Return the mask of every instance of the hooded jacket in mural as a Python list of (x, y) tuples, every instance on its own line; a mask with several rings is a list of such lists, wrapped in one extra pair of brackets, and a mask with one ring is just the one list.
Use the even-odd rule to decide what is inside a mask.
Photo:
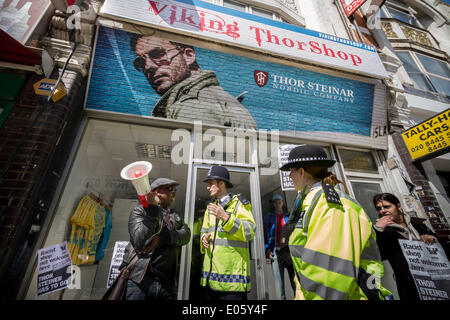
[(213, 71), (201, 70), (172, 87), (163, 95), (152, 111), (152, 115), (156, 117), (160, 117), (191, 122), (195, 120), (201, 120), (209, 124), (242, 128), (249, 129), (256, 129), (256, 123), (246, 108), (241, 104), (232, 96), (220, 87), (217, 77)]

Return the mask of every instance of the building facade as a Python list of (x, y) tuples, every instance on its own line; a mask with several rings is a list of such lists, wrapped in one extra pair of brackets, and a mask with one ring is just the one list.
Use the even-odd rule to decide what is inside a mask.
[[(297, 194), (279, 172), (278, 146), (307, 143), (320, 144), (337, 163), (332, 170), (347, 186), (350, 194), (359, 201), (374, 222), (378, 217), (370, 199), (377, 193), (389, 192), (399, 195), (406, 212), (428, 219), (438, 234), (449, 239), (445, 214), (448, 203), (445, 155), (419, 164), (410, 160), (400, 134), (412, 125), (446, 109), (440, 105), (448, 99), (438, 83), (431, 86), (436, 92), (415, 87), (416, 72), (410, 79), (403, 53), (397, 54), (387, 24), (401, 24), (387, 12), (379, 29), (369, 29), (364, 20), (365, 8), (356, 16), (357, 26), (348, 19), (340, 2), (330, 0), (214, 1), (130, 1), (106, 0), (77, 3), (78, 10), (67, 11), (67, 3), (52, 1), (48, 33), (36, 31), (37, 46), (46, 50), (58, 66), (49, 77), (56, 78), (61, 74), (68, 95), (52, 105), (33, 95), (33, 84), (43, 77), (26, 70), (18, 101), (7, 97), (12, 104), (11, 112), (0, 129), (7, 134), (1, 149), (2, 163), (8, 163), (9, 155), (41, 106), (46, 106), (37, 138), (18, 151), (2, 185), (1, 206), (2, 250), (9, 257), (1, 266), (2, 282), (15, 286), (15, 293), (2, 293), (5, 298), (34, 299), (100, 299), (115, 272), (111, 267), (122, 243), (129, 240), (127, 221), (132, 208), (138, 204), (135, 190), (129, 182), (120, 178), (120, 170), (131, 162), (143, 160), (153, 163), (149, 178), (169, 177), (180, 182), (174, 207), (193, 231), (194, 237), (181, 251), (177, 290), (177, 299), (197, 299), (199, 244), (195, 239), (195, 227), (209, 199), (203, 180), (212, 165), (219, 164), (229, 167), (235, 191), (250, 200), (257, 227), (254, 240), (250, 242), (252, 291), (247, 295), (251, 299), (276, 299), (270, 267), (264, 253), (263, 218), (271, 210), (270, 201), (275, 194), (282, 195), (286, 208), (290, 209)], [(77, 281), (69, 288), (58, 290), (57, 285), (46, 285), (38, 260), (43, 249), (64, 243), (68, 245)], [(419, 31), (431, 35), (424, 51), (448, 64), (446, 49), (448, 17), (433, 10), (432, 22), (424, 18)], [(97, 236), (77, 232), (82, 224), (77, 218), (87, 201), (93, 205), (90, 227)], [(419, 34), (411, 40), (403, 32), (398, 39), (398, 48), (418, 48)], [(385, 264), (384, 284), (397, 296), (389, 264)], [(27, 177), (20, 166), (34, 164)], [(287, 298), (293, 297), (286, 277)], [(44, 157), (40, 151), (42, 142), (48, 148)], [(72, 59), (63, 67), (72, 50)], [(430, 105), (440, 106), (429, 111)], [(408, 183), (415, 184), (411, 192)]]

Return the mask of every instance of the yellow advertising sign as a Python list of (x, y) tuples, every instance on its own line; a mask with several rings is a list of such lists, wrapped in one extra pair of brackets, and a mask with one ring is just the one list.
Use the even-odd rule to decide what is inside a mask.
[[(38, 95), (49, 96), (54, 85), (55, 85), (57, 81), (58, 80), (45, 78), (33, 84), (34, 89), (36, 94)], [(60, 82), (57, 87), (53, 94), (52, 99), (55, 103), (57, 101), (66, 95), (66, 92), (63, 84)]]
[(413, 161), (417, 160), (421, 160), (421, 161), (430, 159), (446, 153), (450, 151), (450, 108), (425, 121), (409, 129), (402, 133), (402, 137)]

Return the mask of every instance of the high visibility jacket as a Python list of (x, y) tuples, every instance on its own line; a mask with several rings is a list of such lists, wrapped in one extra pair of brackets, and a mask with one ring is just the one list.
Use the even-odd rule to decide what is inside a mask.
[(200, 283), (203, 287), (208, 285), (212, 290), (231, 292), (249, 292), (251, 288), (250, 283), (250, 266), (249, 241), (253, 239), (255, 230), (255, 222), (252, 214), (251, 205), (248, 201), (238, 195), (234, 195), (224, 208), (229, 217), (227, 221), (223, 221), (208, 213), (208, 208), (205, 212), (201, 232), (201, 241), (206, 234), (211, 234), (209, 249), (205, 249), (200, 240), (200, 248), (202, 253), (205, 253), (203, 262), (202, 273)]
[(383, 275), (384, 271), (371, 222), (361, 206), (354, 200), (339, 191), (337, 192), (329, 185), (322, 185), (318, 183), (313, 186), (308, 194), (300, 193), (296, 201), (299, 217), (296, 226), (289, 239), (289, 247), (300, 289), (296, 298), (308, 300), (348, 300), (383, 299), (391, 293), (381, 286), (380, 280)]

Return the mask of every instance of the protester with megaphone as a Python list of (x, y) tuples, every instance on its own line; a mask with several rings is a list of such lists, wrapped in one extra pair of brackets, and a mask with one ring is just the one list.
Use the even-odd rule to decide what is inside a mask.
[(125, 300), (168, 300), (175, 299), (175, 279), (179, 263), (178, 258), (179, 248), (190, 241), (190, 229), (171, 206), (175, 199), (177, 182), (167, 178), (158, 178), (153, 181), (144, 201), (140, 196), (141, 204), (134, 208), (129, 217), (128, 226), (130, 237), (130, 242), (125, 250), (123, 262), (120, 269), (129, 264), (137, 254), (138, 259), (129, 275), (125, 295)]

